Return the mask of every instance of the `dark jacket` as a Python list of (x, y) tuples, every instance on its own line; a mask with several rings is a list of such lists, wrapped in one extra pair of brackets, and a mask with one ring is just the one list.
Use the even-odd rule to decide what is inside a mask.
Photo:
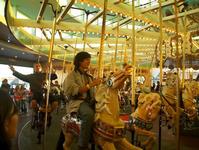
[[(30, 88), (33, 93), (37, 92), (41, 92), (43, 90), (43, 86), (46, 78), (46, 73), (35, 73), (27, 75), (24, 75), (16, 71), (15, 72), (14, 70), (13, 75), (20, 79), (29, 83), (30, 83)], [(55, 74), (51, 74), (51, 80), (53, 80), (57, 79), (57, 75)]]
[(2, 89), (7, 93), (9, 94), (10, 89), (10, 85), (8, 84), (3, 84), (1, 85), (1, 89)]
[(5, 150), (11, 150), (11, 145), (10, 141), (6, 141), (5, 138), (4, 138), (0, 136), (0, 149)]

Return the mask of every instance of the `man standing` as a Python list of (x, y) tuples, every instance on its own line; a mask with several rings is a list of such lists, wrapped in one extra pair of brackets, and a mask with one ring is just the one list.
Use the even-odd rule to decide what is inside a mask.
[[(13, 75), (20, 79), (29, 83), (30, 85), (30, 89), (33, 94), (33, 96), (31, 104), (33, 108), (36, 107), (36, 104), (40, 104), (38, 105), (41, 106), (43, 102), (42, 99), (43, 101), (44, 86), (46, 78), (46, 73), (44, 73), (42, 72), (42, 68), (40, 64), (38, 63), (36, 64), (34, 64), (34, 72), (33, 74), (25, 75), (22, 74), (16, 71), (13, 66), (10, 66), (10, 68), (13, 72)], [(51, 80), (53, 80), (57, 79), (57, 75), (53, 73), (52, 75), (51, 73)]]

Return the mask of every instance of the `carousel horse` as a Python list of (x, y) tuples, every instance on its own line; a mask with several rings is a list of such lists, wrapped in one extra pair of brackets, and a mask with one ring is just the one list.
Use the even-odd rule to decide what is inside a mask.
[(140, 142), (138, 145), (147, 150), (149, 150), (153, 149), (153, 146), (155, 142), (156, 136), (154, 132), (150, 131), (153, 127), (153, 121), (158, 117), (161, 106), (161, 101), (160, 97), (158, 93), (150, 93), (148, 89), (146, 88), (143, 93), (140, 94), (138, 98), (138, 106), (135, 111), (130, 116), (130, 118), (127, 124), (127, 129), (129, 129), (133, 131), (135, 131), (136, 136), (139, 138), (140, 137), (144, 137), (138, 141)]
[[(177, 74), (172, 73), (168, 73), (166, 77), (166, 84), (167, 85), (163, 86), (162, 91), (160, 94), (162, 98), (162, 109), (165, 115), (167, 120), (167, 124), (172, 127), (175, 123), (176, 119), (176, 113), (177, 93)], [(195, 81), (186, 81), (184, 85), (184, 88), (180, 87), (179, 90), (180, 96), (180, 115), (184, 112), (189, 120), (195, 120), (193, 119), (197, 118), (197, 112), (196, 97), (199, 96), (199, 86), (197, 82)]]
[(187, 116), (190, 120), (195, 120), (196, 118), (199, 119), (198, 113), (198, 109), (196, 101), (196, 99), (199, 95), (199, 83), (196, 81), (186, 81), (184, 85), (184, 88), (182, 90), (182, 99), (184, 107), (184, 111)]
[(162, 102), (162, 110), (164, 113), (166, 117), (167, 123), (168, 124), (174, 125), (175, 124), (176, 114), (176, 110), (177, 94), (177, 82), (178, 78), (177, 74), (172, 73), (168, 73), (166, 76), (166, 85), (162, 87), (162, 91), (160, 91), (161, 98)]
[[(96, 109), (95, 122), (93, 128), (93, 135), (95, 144), (99, 146), (101, 149), (106, 150), (140, 150), (141, 148), (135, 146), (130, 143), (125, 137), (125, 124), (120, 118), (120, 111), (119, 104), (118, 95), (119, 87), (120, 89), (123, 85), (124, 80), (125, 81), (128, 76), (128, 71), (120, 71), (111, 76), (108, 80), (99, 86), (96, 92), (96, 97), (95, 95), (96, 103)], [(74, 135), (78, 135), (80, 128), (81, 121), (73, 114), (68, 114), (62, 118), (62, 130), (65, 136), (65, 142), (63, 145), (65, 150), (69, 150), (73, 141)]]
[[(155, 141), (156, 137), (154, 133), (150, 131), (152, 129), (153, 125), (153, 121), (158, 117), (160, 109), (162, 109), (168, 120), (167, 125), (171, 122), (173, 126), (174, 125), (176, 120), (176, 111), (177, 91), (177, 74), (172, 73), (168, 73), (167, 76), (166, 80), (166, 84), (163, 88), (161, 93), (152, 93), (151, 94), (149, 90), (142, 90), (145, 91), (139, 95), (138, 100), (138, 106), (135, 111), (131, 115), (130, 119), (127, 123), (127, 129), (129, 129), (134, 130), (137, 136), (141, 137), (145, 136), (146, 137), (143, 141), (143, 137), (140, 141), (142, 142), (138, 145), (145, 149), (152, 149)], [(183, 105), (180, 109), (181, 114), (183, 111), (191, 121), (197, 118), (198, 114), (198, 109), (196, 103), (196, 97), (199, 96), (199, 86), (198, 82), (194, 81), (185, 82), (185, 85), (183, 89), (180, 89), (180, 93), (182, 93), (182, 105)]]

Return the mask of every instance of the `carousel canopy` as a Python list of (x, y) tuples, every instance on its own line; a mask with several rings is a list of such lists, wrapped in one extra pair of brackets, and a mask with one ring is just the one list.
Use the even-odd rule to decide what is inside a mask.
[[(131, 63), (132, 59), (132, 52), (135, 51), (136, 65), (139, 66), (152, 67), (160, 58), (160, 46), (161, 48), (163, 57), (163, 61), (167, 58), (176, 56), (177, 44), (180, 56), (184, 50), (187, 55), (193, 55), (199, 47), (199, 0), (177, 0), (176, 4), (174, 0), (165, 1), (167, 0), (156, 1), (148, 0), (134, 0), (134, 16), (132, 16), (132, 0), (107, 0), (107, 10), (104, 10), (104, 0), (28, 0), (7, 0), (5, 8), (5, 17), (7, 25), (11, 31), (11, 32), (21, 44), (27, 47), (26, 51), (32, 51), (41, 55), (48, 55), (50, 48), (53, 44), (53, 50), (52, 57), (61, 60), (72, 61), (75, 53), (84, 50), (90, 52), (92, 55), (92, 64), (97, 64), (98, 56), (100, 50), (102, 46), (104, 47), (103, 60), (105, 65), (111, 65), (115, 56), (117, 65), (121, 64), (125, 62)], [(105, 15), (105, 34), (102, 33), (103, 17)], [(101, 47), (101, 37), (104, 36), (104, 41)], [(134, 25), (135, 35), (133, 35), (132, 29)], [(54, 43), (51, 42), (54, 34)], [(176, 20), (178, 25), (176, 30)], [(132, 40), (134, 36), (136, 40)], [(54, 29), (55, 34), (52, 33)]]

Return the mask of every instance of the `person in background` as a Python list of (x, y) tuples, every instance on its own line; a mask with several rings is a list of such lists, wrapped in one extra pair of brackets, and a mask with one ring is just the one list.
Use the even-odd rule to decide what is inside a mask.
[(151, 91), (154, 92), (155, 90), (156, 85), (154, 81), (153, 84), (151, 88)]
[[(44, 118), (46, 110), (45, 111), (46, 99), (46, 94), (45, 83), (47, 74), (43, 72), (42, 73), (42, 68), (40, 64), (38, 63), (36, 64), (34, 64), (34, 73), (26, 75), (17, 72), (13, 66), (10, 66), (10, 68), (13, 72), (13, 75), (20, 79), (29, 83), (30, 85), (30, 89), (33, 95), (32, 97), (31, 106), (34, 112), (32, 121), (31, 126), (32, 130), (36, 128), (38, 132), (37, 139), (38, 137), (38, 144), (42, 143), (41, 142), (41, 137), (44, 132)], [(47, 126), (49, 127), (51, 124), (51, 118), (52, 118), (50, 114), (53, 110), (52, 109), (56, 104), (57, 103), (53, 101), (51, 104), (49, 99), (49, 113), (47, 121)], [(52, 73), (51, 76), (51, 80), (53, 80), (57, 79), (57, 75), (54, 73)], [(40, 119), (40, 122), (42, 122), (42, 124), (39, 124), (37, 120)], [(40, 115), (40, 118), (38, 116), (38, 111)], [(50, 95), (49, 98), (50, 100)]]
[(69, 99), (68, 109), (68, 113), (77, 112), (81, 120), (81, 122), (80, 133), (78, 142), (79, 150), (87, 150), (88, 148), (90, 138), (91, 140), (92, 128), (94, 120), (95, 108), (94, 109), (95, 104), (95, 100), (94, 96), (95, 92), (95, 86), (99, 85), (101, 83), (101, 79), (94, 79), (88, 72), (89, 67), (91, 59), (91, 55), (87, 52), (82, 51), (82, 52), (77, 53), (74, 59), (74, 64), (75, 68), (74, 69), (66, 78), (64, 82), (63, 89), (65, 94)]
[(20, 85), (16, 85), (16, 86), (14, 90), (14, 100), (19, 111), (20, 113), (20, 106), (21, 108), (20, 104), (22, 99), (22, 91), (20, 89)]
[(11, 139), (16, 137), (18, 121), (18, 112), (17, 108), (14, 103), (12, 99), (8, 94), (8, 93), (1, 89), (0, 90), (0, 149), (5, 150), (10, 150), (11, 148)]
[(199, 74), (198, 74), (195, 80), (198, 81), (199, 81)]
[[(44, 73), (42, 72), (42, 68), (40, 64), (38, 63), (36, 64), (34, 64), (34, 73), (32, 74), (24, 75), (16, 71), (14, 67), (12, 66), (10, 66), (11, 71), (13, 71), (13, 75), (20, 79), (24, 81), (29, 82), (30, 86), (30, 89), (33, 95), (31, 105), (34, 109), (38, 103), (40, 107), (43, 103), (42, 99), (43, 101), (44, 86), (43, 86), (45, 82), (46, 78), (46, 73)], [(51, 76), (51, 80), (53, 80), (57, 79), (57, 75), (54, 73), (52, 73)]]
[(1, 89), (2, 89), (7, 93), (9, 94), (10, 89), (10, 85), (8, 84), (8, 80), (6, 79), (5, 78), (2, 82)]
[(158, 92), (159, 92), (160, 88), (160, 81), (157, 81), (157, 83), (155, 91)]

